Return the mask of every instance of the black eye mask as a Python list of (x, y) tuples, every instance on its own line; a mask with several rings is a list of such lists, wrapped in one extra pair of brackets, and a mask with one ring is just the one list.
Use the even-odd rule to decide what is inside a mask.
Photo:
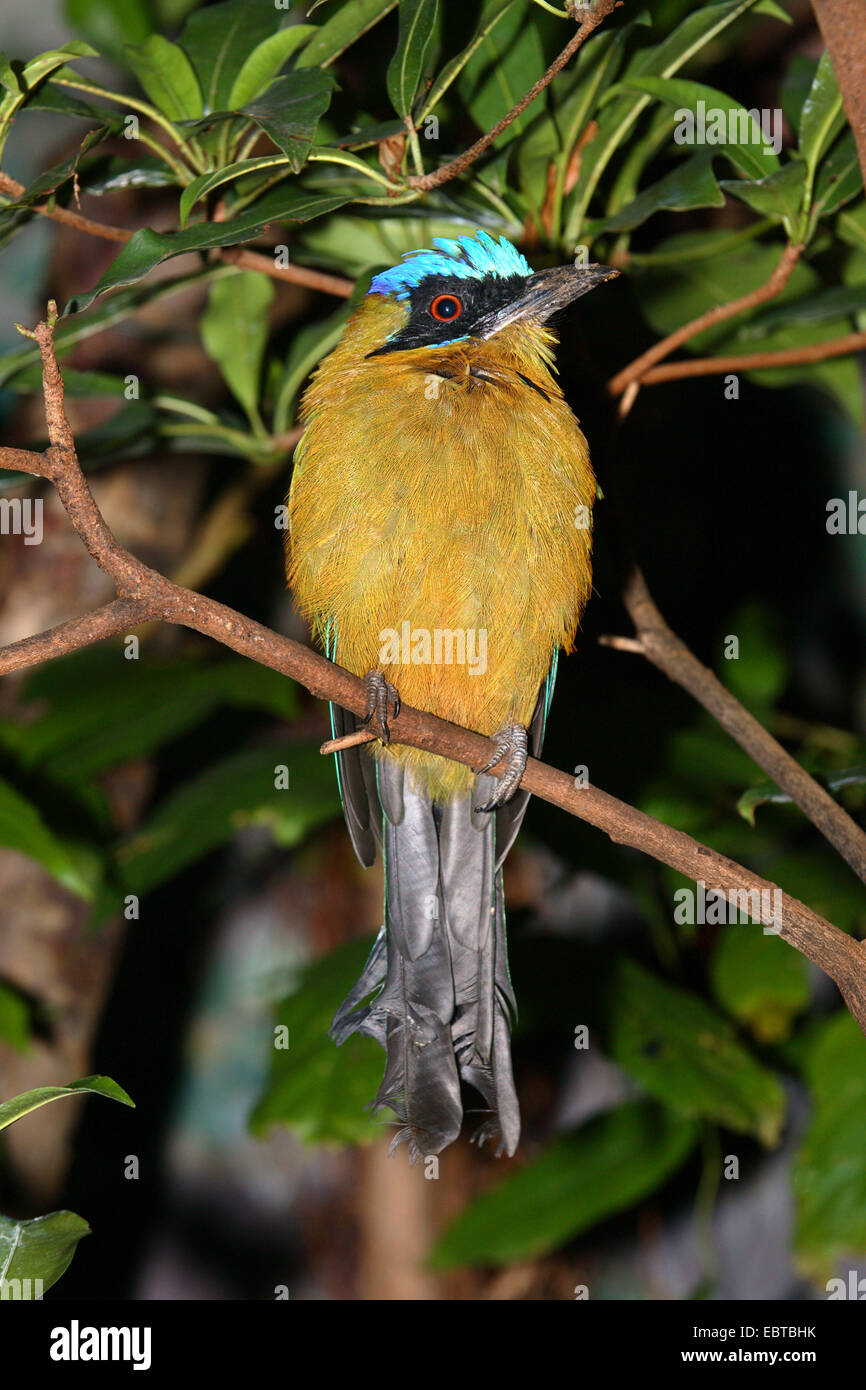
[(486, 274), (483, 278), (435, 275), (427, 278), (408, 293), (409, 317), (407, 323), (384, 344), (366, 355), (370, 357), (414, 348), (441, 346), (478, 335), (477, 326), (493, 312), (517, 298), (525, 285), (525, 277), (518, 275), (507, 277)]

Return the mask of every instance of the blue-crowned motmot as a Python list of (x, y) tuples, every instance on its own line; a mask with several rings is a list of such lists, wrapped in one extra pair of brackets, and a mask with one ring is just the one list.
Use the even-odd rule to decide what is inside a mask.
[[(529, 794), (518, 790), (529, 746), (539, 753), (560, 649), (570, 650), (591, 585), (591, 511), (596, 491), (586, 440), (552, 373), (553, 334), (544, 324), (552, 314), (616, 272), (600, 265), (564, 266), (535, 273), (513, 244), (480, 231), (410, 253), (396, 266), (376, 276), (336, 349), (321, 363), (303, 399), (304, 434), (298, 449), (290, 496), (288, 575), (295, 597), (330, 658), (367, 679), (368, 713), (382, 741), (337, 753), (340, 790), (348, 828), (361, 864), (371, 865), (379, 847), (385, 866), (385, 920), (364, 972), (334, 1018), (332, 1034), (338, 1044), (355, 1031), (376, 1037), (388, 1056), (376, 1103), (395, 1112), (412, 1158), (438, 1153), (459, 1135), (463, 1116), (461, 1082), (481, 1093), (488, 1113), (477, 1138), (496, 1137), (499, 1151), (514, 1154), (521, 1122), (510, 1063), (510, 1028), (516, 1006), (506, 956), (501, 866), (521, 824)], [(418, 750), (388, 744), (388, 719), (399, 694), (406, 703), (492, 737), (507, 766), (501, 780)], [(350, 733), (360, 721), (332, 707), (334, 734)]]

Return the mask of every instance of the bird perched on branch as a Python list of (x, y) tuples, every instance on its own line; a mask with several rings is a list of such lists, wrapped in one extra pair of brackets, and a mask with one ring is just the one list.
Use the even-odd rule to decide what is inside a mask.
[[(516, 1010), (507, 962), (501, 866), (524, 816), (529, 793), (518, 790), (529, 749), (539, 753), (560, 649), (570, 650), (591, 585), (591, 510), (596, 491), (586, 441), (552, 374), (553, 333), (545, 325), (550, 316), (616, 272), (602, 265), (564, 266), (535, 273), (512, 243), (480, 231), (405, 255), (402, 263), (376, 276), (336, 349), (321, 363), (302, 402), (305, 430), (297, 455), (289, 502), (288, 580), (328, 657), (367, 679), (367, 719), (380, 741), (336, 753), (344, 814), (356, 853), (366, 867), (381, 849), (385, 870), (385, 920), (362, 976), (335, 1016), (331, 1032), (338, 1044), (355, 1031), (373, 1036), (387, 1052), (384, 1079), (373, 1104), (394, 1111), (412, 1160), (439, 1152), (459, 1135), (463, 1117), (461, 1082), (479, 1091), (487, 1115), (476, 1137), (497, 1139), (499, 1151), (512, 1155), (519, 1140), (520, 1118), (510, 1059), (510, 1029)], [(496, 754), (478, 773), (429, 753), (389, 744), (388, 717), (396, 717), (400, 700), (494, 738)], [(362, 721), (332, 706), (334, 735), (353, 732)], [(501, 780), (488, 774), (504, 758)]]

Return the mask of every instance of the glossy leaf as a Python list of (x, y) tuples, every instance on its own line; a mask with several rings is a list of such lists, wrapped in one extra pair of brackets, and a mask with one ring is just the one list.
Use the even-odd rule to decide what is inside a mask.
[(102, 1075), (92, 1075), (62, 1086), (44, 1086), (19, 1095), (8, 1100), (0, 1102), (0, 1131), (37, 1109), (58, 1099), (85, 1094), (95, 1094), (133, 1108), (134, 1103), (125, 1090), (109, 1077)]
[(761, 215), (771, 217), (782, 223), (790, 239), (794, 237), (803, 203), (806, 181), (806, 167), (801, 161), (791, 161), (776, 172), (759, 180), (722, 180), (722, 187)]
[(282, 153), (241, 160), (207, 172), (199, 176), (184, 188), (179, 201), (179, 219), (182, 228), (186, 226), (189, 215), (195, 205), (206, 197), (215, 189), (257, 172), (282, 166), (288, 168), (286, 157)]
[[(760, 179), (773, 172), (779, 167), (778, 157), (769, 141), (764, 138), (761, 126), (738, 101), (717, 89), (689, 80), (639, 76), (625, 79), (622, 85), (645, 92), (681, 112), (690, 111), (695, 119), (691, 130), (696, 137), (699, 132), (697, 117), (702, 102), (705, 115), (709, 110), (725, 112), (726, 121), (725, 140), (707, 143), (714, 152), (727, 156), (742, 174), (751, 179)], [(680, 141), (675, 131), (674, 142), (689, 145), (689, 140)], [(744, 138), (728, 139), (732, 131)], [(687, 124), (683, 122), (683, 134), (689, 134)]]
[(205, 351), (217, 364), (227, 384), (248, 415), (255, 418), (257, 413), (263, 359), (268, 336), (268, 318), (274, 295), (273, 281), (259, 271), (242, 271), (218, 281), (211, 288), (207, 306), (200, 320), (200, 330)]
[(419, 120), (419, 125), (427, 113), (433, 111), (447, 91), (499, 21), (514, 2), (514, 0), (488, 0), (484, 6), (476, 29), (468, 45), (446, 64), (433, 83), (429, 93), (424, 100), (423, 110)]
[(863, 191), (863, 179), (853, 132), (848, 128), (821, 163), (816, 181), (813, 199), (813, 227), (818, 218), (830, 215)]
[[(660, 43), (640, 51), (632, 58), (625, 72), (625, 79), (656, 76), (670, 78), (754, 5), (755, 0), (723, 0), (723, 3), (706, 5), (687, 15), (671, 34)], [(599, 120), (597, 133), (584, 152), (578, 181), (570, 203), (566, 237), (569, 242), (576, 241), (591, 199), (601, 176), (615, 151), (622, 147), (629, 131), (651, 100), (649, 93), (628, 93), (610, 100)]]
[(346, 0), (322, 26), (302, 51), (297, 62), (297, 68), (318, 67), (325, 68), (396, 6), (398, 0)]
[(424, 71), (429, 48), (435, 32), (439, 10), (439, 0), (399, 0), (399, 28), (397, 49), (387, 71), (387, 90), (393, 106), (404, 119), (410, 115), (421, 78)]
[(655, 1104), (637, 1101), (600, 1115), (574, 1131), (554, 1140), (541, 1154), (472, 1201), (436, 1242), (429, 1263), (437, 1270), (468, 1264), (501, 1265), (542, 1255), (560, 1247), (603, 1219), (628, 1209), (661, 1186), (683, 1164), (696, 1143), (697, 1132), (693, 1122), (674, 1115)]
[(325, 214), (349, 201), (348, 197), (311, 194), (295, 190), (278, 189), (273, 195), (262, 199), (235, 218), (216, 223), (200, 223), (175, 233), (157, 233), (145, 227), (136, 232), (92, 290), (74, 296), (66, 306), (65, 313), (81, 312), (107, 290), (136, 283), (164, 261), (185, 252), (242, 244), (256, 239), (268, 223), (279, 221), (304, 222)]
[(173, 122), (195, 118), (201, 115), (203, 109), (202, 94), (196, 74), (184, 49), (158, 34), (152, 34), (139, 46), (126, 46), (123, 54), (126, 62), (155, 106)]
[(274, 5), (253, 0), (222, 0), (222, 2), (196, 11), (189, 18), (178, 40), (191, 62), (199, 81), (205, 114), (229, 108), (232, 86), (243, 64), (253, 51), (279, 27), (281, 15)]
[(610, 998), (609, 1043), (612, 1057), (653, 1096), (690, 1117), (704, 1117), (731, 1129), (751, 1133), (770, 1146), (778, 1141), (785, 1111), (785, 1094), (775, 1075), (755, 1061), (737, 1041), (730, 1025), (695, 995), (660, 981), (634, 962), (625, 961), (617, 972)]
[(354, 1035), (338, 1048), (327, 1032), (340, 1004), (361, 973), (373, 942), (354, 940), (342, 946), (308, 966), (301, 975), (292, 994), (277, 1007), (274, 1026), (288, 1029), (288, 1047), (274, 1047), (268, 1084), (249, 1121), (253, 1134), (264, 1135), (273, 1124), (289, 1126), (305, 1143), (334, 1145), (368, 1143), (388, 1132), (386, 1120), (375, 1116), (366, 1108), (378, 1090), (384, 1067), (384, 1053), (374, 1039)]
[[(217, 122), (236, 119), (240, 116), (253, 120), (271, 139), (284, 155), (291, 171), (298, 172), (307, 158), (319, 119), (330, 103), (334, 82), (330, 74), (319, 71), (311, 72), (294, 72), (275, 80), (265, 94), (239, 111), (216, 111), (190, 126), (192, 134)], [(220, 176), (228, 171), (219, 168), (202, 176), (189, 186), (191, 190), (213, 187), (224, 181)], [(204, 194), (198, 190), (190, 203), (190, 190), (184, 190), (187, 209)], [(233, 171), (255, 162), (246, 160), (228, 167)], [(241, 176), (236, 172), (231, 172), (228, 178)]]
[(658, 211), (665, 209), (679, 211), (723, 205), (725, 200), (713, 171), (713, 152), (701, 150), (680, 163), (668, 174), (645, 190), (618, 212), (593, 229), (595, 235), (602, 231), (617, 231), (630, 230), (643, 223)]
[(799, 130), (799, 153), (812, 175), (821, 157), (841, 130), (845, 119), (842, 107), (841, 95), (829, 55), (826, 51), (819, 62), (811, 88), (802, 108)]
[(76, 174), (81, 160), (89, 150), (102, 141), (110, 128), (106, 125), (102, 125), (86, 135), (77, 149), (64, 160), (40, 174), (19, 197), (0, 209), (0, 224), (4, 223), (19, 210), (28, 208), (48, 197)]
[(62, 1210), (28, 1220), (17, 1220), (0, 1214), (0, 1279), (4, 1284), (4, 1298), (35, 1298), (58, 1281), (71, 1262), (79, 1241), (91, 1232), (87, 1222), (71, 1211)]
[(233, 110), (238, 109), (264, 92), (273, 78), (277, 76), (289, 56), (305, 44), (311, 35), (316, 32), (316, 25), (299, 24), (282, 29), (261, 42), (249, 55), (235, 78), (229, 97), (229, 107)]
[[(488, 27), (483, 38), (457, 78), (457, 89), (476, 125), (485, 131), (493, 126), (503, 113), (515, 104), (545, 71), (545, 56), (537, 21), (519, 5), (508, 9), (496, 25)], [(502, 148), (525, 132), (539, 113), (533, 106), (508, 126), (497, 139), (493, 148)]]
[(150, 188), (171, 186), (177, 181), (173, 171), (161, 160), (154, 156), (140, 155), (133, 161), (114, 156), (99, 162), (80, 175), (80, 185), (83, 190), (95, 196), (99, 196), (133, 188)]

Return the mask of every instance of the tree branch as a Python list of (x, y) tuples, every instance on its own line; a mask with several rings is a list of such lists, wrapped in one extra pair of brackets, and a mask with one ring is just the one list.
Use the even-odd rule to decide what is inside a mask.
[[(207, 635), (235, 651), (300, 682), (315, 695), (362, 716), (366, 711), (366, 691), (362, 680), (305, 647), (204, 596), (173, 583), (132, 556), (117, 543), (100, 514), (79, 464), (63, 404), (63, 386), (53, 347), (56, 307), (51, 303), (47, 320), (31, 332), (40, 348), (50, 445), (44, 455), (0, 448), (0, 465), (53, 480), (75, 528), (99, 566), (114, 579), (120, 598), (93, 613), (0, 649), (0, 674), (24, 669), (83, 647), (147, 619), (160, 618)], [(529, 758), (521, 786), (603, 831), (615, 842), (632, 847), (702, 883), (712, 892), (760, 894), (760, 909), (754, 915), (833, 978), (862, 1030), (866, 1033), (866, 948), (769, 882), (693, 839), (592, 786), (577, 786), (572, 776)], [(405, 705), (391, 724), (393, 739), (476, 768), (488, 760), (492, 747), (490, 739)]]
[(641, 386), (679, 379), (794, 365), (815, 363), (866, 350), (866, 332), (852, 332), (840, 338), (790, 349), (678, 361), (651, 369), (639, 380)]
[(845, 112), (855, 138), (863, 178), (866, 183), (866, 28), (861, 0), (812, 0), (812, 6), (825, 42), (842, 95)]
[[(344, 298), (350, 296), (355, 285), (349, 280), (296, 265), (277, 266), (271, 257), (241, 248), (226, 247), (218, 250), (218, 257), (227, 263), (259, 271), (275, 279), (283, 280)], [(94, 221), (63, 208), (43, 203), (33, 205), (29, 210), (78, 231), (112, 242), (124, 244), (129, 242), (134, 234), (132, 230)], [(25, 186), (0, 171), (0, 192), (19, 199), (26, 191)]]
[(584, 42), (613, 10), (624, 0), (596, 0), (591, 9), (572, 38), (543, 75), (521, 99), (486, 133), (458, 157), (430, 173), (408, 177), (407, 185), (422, 191), (429, 191), (456, 177), (477, 160), (495, 140), (541, 93), (567, 64)]
[(802, 252), (803, 247), (788, 244), (785, 249), (778, 264), (765, 284), (733, 301), (714, 307), (673, 332), (642, 354), (612, 378), (608, 384), (610, 395), (619, 396), (633, 383), (643, 384), (648, 378), (649, 369), (680, 346), (707, 329), (778, 296), (786, 286)]
[(623, 593), (624, 604), (635, 625), (643, 655), (696, 699), (810, 819), (862, 880), (866, 882), (866, 834), (822, 786), (798, 763), (724, 686), (710, 669), (699, 661), (667, 624), (651, 595), (641, 570), (636, 564), (630, 571)]

